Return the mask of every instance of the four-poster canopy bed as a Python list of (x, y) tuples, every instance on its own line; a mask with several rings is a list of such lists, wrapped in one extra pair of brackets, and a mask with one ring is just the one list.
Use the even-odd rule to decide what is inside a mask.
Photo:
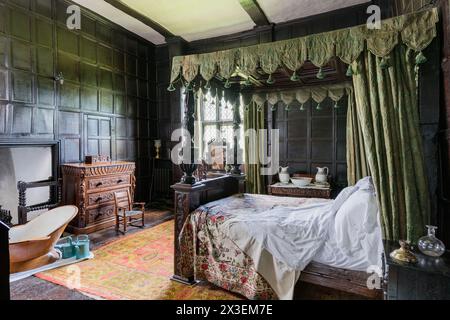
[[(291, 81), (296, 82), (304, 61), (310, 61), (319, 68), (317, 78), (322, 80), (325, 76), (322, 69), (330, 59), (337, 57), (348, 65), (347, 76), (354, 81), (351, 85), (296, 91), (310, 94), (243, 94), (246, 123), (257, 123), (251, 121), (252, 114), (263, 112), (265, 105), (273, 105), (280, 100), (288, 106), (294, 100), (314, 99), (318, 104), (322, 98), (330, 97), (337, 103), (344, 93), (349, 96), (347, 122), (347, 147), (348, 181), (351, 186), (367, 175), (372, 175), (375, 195), (380, 230), (374, 227), (387, 240), (406, 239), (416, 241), (429, 217), (429, 200), (418, 125), (416, 67), (427, 61), (422, 52), (436, 36), (437, 10), (431, 9), (383, 21), (380, 30), (370, 30), (365, 25), (306, 37), (211, 53), (174, 57), (172, 64), (171, 83), (168, 90), (173, 91), (178, 81), (185, 85), (185, 127), (192, 135), (194, 130), (193, 117), (196, 91), (218, 88), (217, 79), (224, 81), (223, 88), (215, 91), (236, 105), (240, 99), (230, 80), (237, 74), (244, 76), (246, 86), (250, 85), (251, 74), (259, 67), (268, 75), (267, 84), (272, 85), (275, 80), (272, 75), (282, 65), (292, 72)], [(235, 195), (242, 193), (245, 179), (252, 184), (252, 177), (240, 175), (236, 168), (234, 175), (198, 182), (193, 175), (195, 164), (181, 164), (184, 175), (182, 182), (171, 187), (175, 190), (175, 258), (174, 279), (190, 284), (196, 279), (206, 280), (252, 299), (292, 298), (292, 289), (281, 288), (284, 284), (275, 280), (284, 278), (272, 270), (275, 275), (269, 281), (268, 270), (281, 261), (271, 246), (265, 242), (256, 256), (253, 247), (258, 245), (258, 235), (247, 235), (242, 227), (238, 236), (220, 227), (226, 222), (241, 220), (248, 223), (260, 208), (258, 203), (276, 203), (270, 207), (286, 212), (286, 205), (300, 209), (307, 205), (326, 208), (315, 213), (332, 212), (336, 206), (337, 216), (349, 195), (344, 194), (329, 203), (312, 202), (306, 204), (304, 199), (289, 200), (275, 197), (256, 200), (254, 195)], [(373, 298), (381, 298), (382, 290), (367, 289), (368, 274), (357, 268), (344, 268), (318, 263), (310, 258), (307, 265), (286, 276), (296, 283), (297, 279)], [(367, 262), (377, 260), (376, 267), (385, 260), (367, 252)], [(268, 254), (272, 267), (260, 264)], [(379, 243), (378, 235), (370, 245), (376, 247)], [(347, 247), (337, 247), (336, 250), (349, 251)], [(266, 240), (274, 236), (269, 233), (264, 234)], [(262, 228), (262, 224), (254, 224), (255, 229)], [(327, 240), (331, 239), (331, 233), (326, 233)], [(240, 212), (230, 214), (227, 210)]]

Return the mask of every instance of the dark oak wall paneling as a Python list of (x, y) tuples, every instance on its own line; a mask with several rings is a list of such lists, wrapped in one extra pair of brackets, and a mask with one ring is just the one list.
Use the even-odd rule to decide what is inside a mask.
[(297, 102), (290, 104), (290, 110), (286, 111), (283, 103), (279, 103), (275, 112), (268, 112), (268, 118), (269, 128), (279, 129), (280, 139), (280, 164), (283, 166), (290, 166), (290, 173), (304, 173), (315, 174), (317, 171), (317, 167), (328, 167), (333, 183), (340, 189), (347, 186), (346, 140), (346, 126), (347, 102), (344, 98), (339, 102), (338, 109), (334, 108), (334, 102), (327, 98), (321, 105), (320, 111), (316, 109), (318, 103), (310, 101), (304, 105), (305, 111), (300, 111), (300, 104)]
[[(137, 198), (144, 200), (148, 199), (152, 142), (158, 135), (155, 57), (155, 45), (82, 8), (81, 30), (69, 30), (66, 25), (67, 14), (65, 9), (72, 3), (62, 0), (0, 0), (0, 139), (15, 140), (40, 139), (61, 140), (61, 163), (84, 161), (84, 155), (99, 154), (108, 154), (115, 160), (131, 160), (137, 163)], [(64, 84), (60, 85), (54, 78), (61, 71), (64, 77)]]

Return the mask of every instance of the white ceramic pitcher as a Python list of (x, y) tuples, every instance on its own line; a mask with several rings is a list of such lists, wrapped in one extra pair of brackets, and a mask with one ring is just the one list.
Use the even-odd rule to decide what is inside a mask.
[(328, 167), (322, 167), (324, 168), (317, 167), (318, 172), (317, 173), (315, 177), (315, 181), (322, 184), (327, 183), (329, 171)]
[(288, 171), (289, 167), (280, 167), (279, 170), (279, 178), (280, 182), (284, 184), (288, 184), (290, 181), (290, 176)]

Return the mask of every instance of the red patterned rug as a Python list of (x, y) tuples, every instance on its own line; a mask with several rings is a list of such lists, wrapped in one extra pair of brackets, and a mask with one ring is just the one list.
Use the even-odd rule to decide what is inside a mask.
[(201, 283), (195, 286), (188, 286), (169, 280), (173, 270), (173, 259), (174, 225), (172, 220), (146, 230), (122, 238), (105, 245), (94, 251), (95, 258), (69, 266), (40, 273), (36, 277), (97, 297), (110, 300), (234, 300), (242, 298), (207, 283)]

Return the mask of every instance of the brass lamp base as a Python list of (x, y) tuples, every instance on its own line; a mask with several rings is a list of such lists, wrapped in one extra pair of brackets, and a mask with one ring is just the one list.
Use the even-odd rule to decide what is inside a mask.
[(398, 262), (407, 263), (414, 263), (418, 262), (416, 257), (410, 249), (410, 245), (409, 242), (402, 240), (399, 241), (401, 248), (397, 249), (390, 253), (390, 257)]

